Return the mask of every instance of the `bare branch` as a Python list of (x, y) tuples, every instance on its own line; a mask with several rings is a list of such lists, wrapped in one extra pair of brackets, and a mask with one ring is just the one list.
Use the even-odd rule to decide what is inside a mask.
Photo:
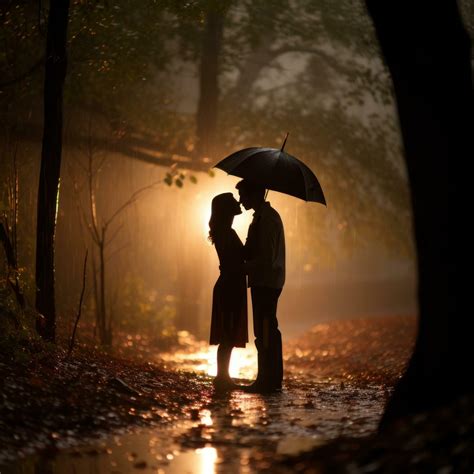
[(110, 254), (105, 261), (107, 262), (111, 260), (111, 258), (121, 251), (128, 247), (130, 244), (128, 241), (127, 243), (117, 249)]
[(17, 269), (17, 264), (13, 246), (11, 241), (9, 237), (7, 229), (5, 229), (4, 225), (0, 221), (0, 241), (2, 242), (5, 252), (7, 259), (8, 265), (14, 269)]
[(94, 184), (93, 161), (93, 154), (89, 153), (88, 158), (88, 182), (89, 198), (89, 202), (91, 218), (91, 227), (97, 241), (100, 241), (100, 238), (97, 221), (97, 216), (95, 196), (94, 189)]
[(104, 226), (108, 227), (117, 216), (124, 210), (139, 199), (139, 198), (144, 192), (153, 188), (162, 183), (162, 179), (154, 182), (149, 185), (143, 187), (134, 192), (127, 201), (125, 201), (105, 223)]
[(111, 244), (118, 234), (123, 227), (123, 223), (121, 224), (120, 224), (110, 238), (104, 243), (107, 245)]
[(107, 156), (104, 156), (101, 161), (100, 160), (96, 168), (95, 173), (96, 174), (100, 173), (104, 165), (107, 160)]
[(272, 49), (272, 41), (266, 41), (261, 43), (239, 69), (239, 75), (236, 83), (234, 87), (227, 92), (227, 98), (234, 99), (241, 101), (247, 98), (253, 85), (257, 80), (261, 72), (264, 68), (268, 67), (279, 57), (288, 53), (293, 53), (310, 54), (319, 58), (328, 66), (339, 74), (348, 74), (351, 70), (343, 65), (337, 57), (330, 54), (319, 48), (304, 43), (296, 44), (287, 44)]
[(32, 74), (37, 70), (43, 65), (44, 65), (45, 59), (43, 55), (42, 57), (31, 66), (25, 71), (14, 78), (12, 78), (4, 82), (0, 83), (0, 88), (3, 88), (11, 86), (16, 84), (20, 82)]
[[(195, 157), (174, 153), (163, 149), (161, 144), (155, 142), (152, 138), (145, 136), (126, 136), (113, 142), (107, 139), (99, 137), (95, 139), (96, 146), (98, 151), (112, 153), (144, 162), (159, 166), (169, 167), (175, 164), (182, 169), (192, 170), (196, 172), (208, 172), (211, 165), (208, 159), (199, 159)], [(19, 138), (26, 141), (35, 142), (41, 139), (41, 129), (33, 123), (30, 127), (21, 129), (17, 133)], [(73, 134), (68, 137), (68, 144), (70, 147), (82, 150), (87, 149), (87, 137), (79, 134)]]
[(69, 347), (68, 356), (70, 356), (74, 346), (76, 332), (79, 321), (81, 316), (83, 299), (86, 285), (86, 274), (87, 266), (88, 250), (87, 248), (85, 255), (84, 263), (83, 268), (83, 272), (82, 287), (79, 302), (77, 315)]
[(290, 87), (295, 86), (301, 86), (302, 84), (315, 85), (310, 81), (303, 81), (299, 80), (301, 81), (293, 81), (282, 84), (272, 87), (263, 89), (259, 89), (259, 94), (268, 94), (279, 90), (283, 90)]
[(289, 53), (293, 53), (310, 54), (318, 57), (326, 63), (330, 67), (340, 74), (347, 74), (352, 71), (352, 70), (344, 66), (337, 58), (337, 56), (328, 53), (319, 48), (311, 47), (303, 45), (286, 45), (273, 51), (275, 58), (281, 55)]
[(77, 197), (76, 202), (76, 207), (78, 212), (82, 219), (94, 242), (94, 243), (98, 244), (97, 237), (92, 227), (87, 218), (86, 213), (82, 205), (82, 201), (80, 197), (80, 193), (81, 189), (80, 189), (74, 174), (71, 170), (70, 164), (67, 169), (71, 178), (73, 183), (74, 191)]

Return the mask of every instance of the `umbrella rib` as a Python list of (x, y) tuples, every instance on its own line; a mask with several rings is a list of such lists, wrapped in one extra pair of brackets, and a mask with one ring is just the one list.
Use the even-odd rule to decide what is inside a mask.
[(308, 192), (309, 184), (307, 180), (306, 175), (301, 166), (298, 166), (298, 170), (299, 170), (303, 178), (304, 184), (305, 184), (304, 188), (305, 192), (305, 200), (308, 201)]
[[(233, 166), (235, 168), (239, 166), (246, 160), (257, 154), (261, 153), (266, 148), (252, 147), (251, 147), (246, 149), (235, 152), (226, 158), (224, 161), (232, 161), (233, 159), (237, 161), (237, 163), (234, 163)], [(233, 156), (237, 154), (242, 155), (242, 156), (235, 157)], [(218, 166), (220, 163), (214, 167), (222, 168)], [(246, 153), (242, 153), (243, 151), (247, 152)]]
[[(269, 182), (270, 182), (274, 175), (280, 159), (280, 153), (281, 153), (278, 149), (278, 154), (274, 164), (269, 174), (270, 176)], [(270, 188), (265, 188), (268, 189)]]

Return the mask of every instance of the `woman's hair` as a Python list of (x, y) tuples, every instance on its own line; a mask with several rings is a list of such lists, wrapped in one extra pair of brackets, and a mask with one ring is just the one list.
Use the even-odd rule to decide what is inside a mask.
[(231, 225), (233, 217), (237, 214), (235, 200), (232, 193), (223, 193), (214, 197), (212, 201), (212, 208), (211, 217), (209, 223), (209, 231), (208, 240), (215, 245), (216, 238), (218, 238), (220, 233)]
[(211, 218), (209, 222), (209, 231), (208, 240), (213, 244), (215, 244), (216, 239), (218, 239), (220, 233), (225, 226), (222, 223), (222, 219), (220, 219), (214, 215), (211, 215)]

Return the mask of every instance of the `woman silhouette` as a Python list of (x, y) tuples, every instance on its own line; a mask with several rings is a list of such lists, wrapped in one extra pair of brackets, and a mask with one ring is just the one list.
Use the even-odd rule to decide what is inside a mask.
[(240, 206), (231, 193), (224, 193), (215, 196), (212, 202), (212, 212), (209, 224), (209, 239), (215, 246), (219, 260), (220, 275), (214, 287), (213, 294), (212, 315), (210, 337), (210, 345), (218, 344), (217, 357), (217, 375), (213, 382), (215, 387), (221, 389), (229, 389), (235, 386), (229, 374), (229, 364), (233, 347), (244, 347), (248, 341), (247, 314), (247, 291), (246, 278), (243, 267), (244, 259), (244, 247), (232, 226), (234, 216), (242, 213)]

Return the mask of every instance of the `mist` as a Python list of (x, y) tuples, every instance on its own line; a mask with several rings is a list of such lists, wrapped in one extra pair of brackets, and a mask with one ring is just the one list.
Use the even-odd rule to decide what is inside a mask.
[[(215, 251), (207, 240), (211, 198), (218, 193), (235, 190), (237, 179), (211, 167), (239, 146), (280, 146), (286, 132), (290, 132), (287, 151), (310, 164), (320, 180), (327, 199), (328, 207), (307, 203), (272, 191), (268, 199), (282, 216), (287, 242), (287, 283), (281, 299), (279, 318), (285, 337), (298, 334), (321, 321), (361, 317), (416, 314), (414, 256), (408, 188), (397, 135), (397, 126), (388, 77), (381, 61), (370, 24), (361, 15), (350, 27), (364, 37), (360, 42), (331, 30), (333, 18), (300, 12), (300, 30), (278, 32), (277, 23), (268, 25), (273, 46), (256, 30), (248, 38), (244, 32), (250, 14), (262, 14), (267, 7), (240, 6), (225, 12), (226, 21), (220, 46), (218, 82), (210, 97), (201, 73), (207, 52), (185, 35), (200, 34), (189, 18), (170, 12), (148, 19), (166, 25), (167, 35), (154, 32), (156, 42), (151, 49), (133, 39), (147, 36), (147, 23), (128, 19), (133, 35), (114, 44), (109, 37), (128, 7), (119, 5), (113, 10), (91, 6), (90, 14), (112, 22), (108, 29), (94, 25), (76, 9), (71, 19), (69, 74), (66, 79), (63, 160), (56, 235), (56, 291), (61, 319), (70, 323), (81, 284), (82, 263), (86, 249), (99, 258), (90, 232), (91, 218), (88, 164), (92, 163), (92, 178), (99, 227), (139, 190), (154, 184), (115, 217), (107, 233), (114, 240), (106, 245), (106, 305), (116, 322), (127, 321), (138, 331), (141, 323), (131, 321), (160, 314), (171, 327), (188, 330), (204, 339), (208, 332), (212, 287), (219, 273)], [(21, 190), (18, 253), (23, 268), (28, 269), (34, 260), (31, 238), (35, 224), (36, 185), (39, 167), (41, 128), (40, 78), (33, 74), (20, 84), (13, 117), (11, 88), (4, 91), (4, 148), (3, 173), (7, 179), (14, 153)], [(94, 303), (92, 269), (88, 274), (84, 316), (92, 318)], [(251, 219), (251, 211), (235, 218), (235, 227), (243, 242)], [(208, 123), (202, 99), (209, 96), (218, 114), (214, 124)], [(308, 35), (320, 28), (329, 29), (310, 49)], [(16, 18), (31, 26), (32, 11), (25, 5)], [(19, 42), (19, 48), (29, 48), (35, 34), (33, 30)], [(94, 51), (87, 63), (79, 58), (83, 47)]]

